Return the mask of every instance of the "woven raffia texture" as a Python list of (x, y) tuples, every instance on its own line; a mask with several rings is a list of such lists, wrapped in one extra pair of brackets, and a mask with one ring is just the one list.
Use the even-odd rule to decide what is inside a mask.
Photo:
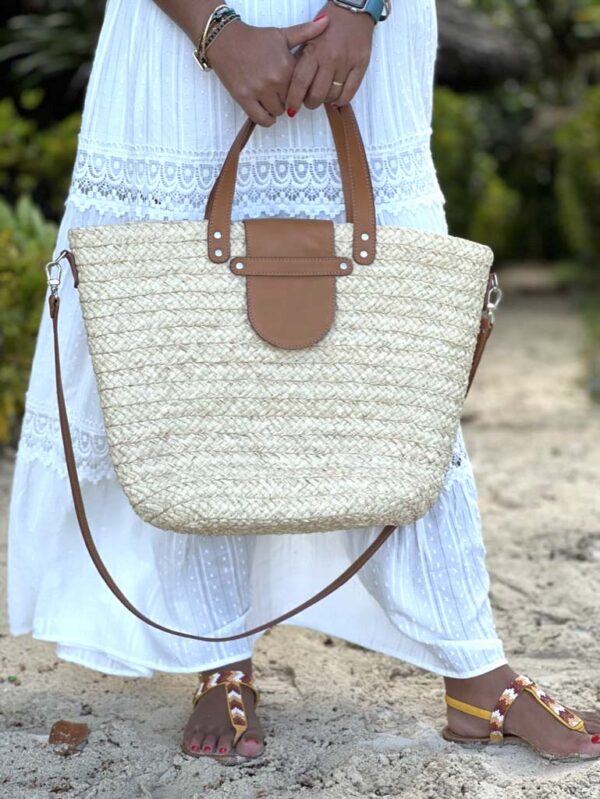
[[(247, 322), (245, 279), (231, 273), (227, 264), (215, 265), (206, 256), (206, 221), (138, 222), (70, 230), (69, 239), (80, 273), (80, 298), (111, 454), (118, 479), (135, 512), (150, 524), (168, 530), (207, 534), (311, 532), (414, 521), (431, 507), (443, 486), (466, 389), (492, 255), (489, 247), (457, 238), (405, 228), (378, 226), (376, 260), (369, 266), (354, 265), (354, 274), (337, 279), (337, 314), (330, 332), (312, 348), (290, 351), (276, 348), (260, 339)], [(336, 255), (352, 254), (352, 224), (335, 224)], [(245, 254), (244, 223), (232, 223), (232, 256)]]

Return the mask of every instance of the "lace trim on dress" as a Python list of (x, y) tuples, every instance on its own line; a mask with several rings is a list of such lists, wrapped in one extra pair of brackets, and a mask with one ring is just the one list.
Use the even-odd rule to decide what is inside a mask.
[[(52, 469), (63, 479), (68, 479), (59, 422), (58, 418), (27, 407), (24, 413), (19, 444), (19, 455), (29, 462), (38, 461)], [(105, 434), (101, 432), (72, 419), (70, 413), (69, 418), (72, 442), (77, 467), (80, 480), (96, 483), (103, 479), (116, 478)]]
[[(63, 479), (68, 479), (59, 422), (58, 418), (27, 406), (24, 414), (19, 447), (19, 456), (24, 458), (29, 462), (38, 461), (52, 469)], [(70, 417), (70, 426), (73, 448), (80, 482), (86, 481), (96, 483), (104, 479), (117, 479), (112, 462), (105, 433), (92, 428)], [(460, 428), (459, 430), (445, 483), (446, 490), (456, 479), (471, 479), (471, 466)]]
[[(68, 201), (81, 211), (91, 208), (136, 218), (157, 219), (202, 218), (207, 197), (221, 167), (227, 152), (181, 153), (159, 149), (127, 147), (88, 140), (80, 136)], [(243, 210), (244, 216), (274, 215), (286, 211), (297, 216), (336, 215), (344, 204), (338, 163), (330, 148), (316, 148), (310, 150), (294, 149), (293, 153), (283, 150), (272, 149), (241, 153), (234, 209)], [(401, 208), (443, 203), (444, 198), (439, 186), (430, 151), (430, 137), (428, 133), (409, 140), (369, 148), (368, 152), (377, 210), (397, 211)]]

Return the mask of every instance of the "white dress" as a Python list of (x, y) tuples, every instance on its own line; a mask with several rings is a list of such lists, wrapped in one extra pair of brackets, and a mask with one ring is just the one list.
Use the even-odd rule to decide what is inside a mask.
[[(212, 72), (203, 73), (194, 62), (188, 37), (150, 0), (108, 0), (85, 103), (75, 167), (54, 254), (66, 247), (68, 228), (144, 219), (202, 219), (207, 196), (230, 144), (246, 117)], [(76, 290), (69, 273), (61, 288), (61, 359), (75, 452), (91, 529), (112, 574), (129, 598), (155, 620), (175, 628), (207, 635), (224, 635), (247, 629), (294, 606), (338, 575), (373, 539), (380, 528), (307, 534), (204, 537), (156, 529), (135, 516), (117, 481), (111, 463)], [(16, 463), (9, 517), (8, 601), (10, 632), (56, 642), (59, 657), (109, 674), (150, 677), (154, 671), (193, 672), (250, 656), (255, 638), (224, 644), (201, 643), (168, 635), (143, 624), (119, 603), (98, 576), (82, 541), (73, 510), (58, 427), (49, 317), (44, 303)], [(460, 431), (444, 489), (433, 509), (415, 524), (397, 530), (377, 554), (343, 589), (289, 621), (386, 653), (443, 675), (469, 678), (507, 662), (490, 611), (484, 546), (472, 472)], [(389, 19), (375, 28), (371, 65), (352, 103), (364, 138), (374, 185), (378, 222), (447, 232), (444, 205), (430, 151), (432, 90), (437, 34), (434, 0), (397, 2)], [(324, 109), (301, 109), (293, 121), (283, 114), (271, 128), (257, 128), (242, 155), (232, 218), (272, 215), (345, 219), (338, 167)], [(312, 19), (323, 0), (236, 0), (234, 6), (250, 24), (284, 26)]]

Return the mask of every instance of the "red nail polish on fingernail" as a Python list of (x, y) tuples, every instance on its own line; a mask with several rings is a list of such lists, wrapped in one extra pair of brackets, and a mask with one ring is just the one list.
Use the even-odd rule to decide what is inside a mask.
[(296, 115), (297, 111), (297, 109), (289, 108), (287, 110), (288, 117), (292, 118)]
[(596, 744), (599, 743), (600, 743), (600, 735), (593, 735), (591, 739), (592, 743)]
[(313, 20), (316, 21), (317, 21), (327, 16), (327, 14), (323, 13), (322, 13)]

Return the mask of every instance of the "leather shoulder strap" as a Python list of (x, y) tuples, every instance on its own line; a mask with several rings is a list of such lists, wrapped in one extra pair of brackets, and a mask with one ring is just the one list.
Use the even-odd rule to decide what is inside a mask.
[(49, 300), (50, 314), (52, 318), (55, 364), (56, 387), (60, 425), (70, 486), (77, 518), (84, 542), (93, 562), (102, 578), (110, 590), (123, 605), (138, 618), (153, 627), (167, 633), (186, 638), (208, 642), (223, 642), (237, 640), (266, 630), (288, 619), (323, 599), (348, 581), (375, 553), (390, 536), (396, 528), (393, 524), (385, 527), (378, 536), (346, 570), (319, 592), (298, 606), (275, 618), (245, 632), (223, 637), (208, 637), (175, 630), (154, 621), (137, 609), (122, 592), (111, 576), (96, 547), (88, 524), (76, 466), (64, 396), (60, 363), (58, 328), (60, 301), (58, 296), (50, 295)]
[[(164, 632), (181, 637), (208, 642), (225, 642), (241, 639), (266, 630), (290, 618), (325, 598), (347, 582), (380, 548), (396, 529), (396, 525), (389, 525), (383, 528), (377, 537), (347, 569), (329, 584), (303, 603), (273, 619), (242, 633), (223, 637), (208, 637), (172, 629), (149, 618), (134, 606), (116, 584), (98, 552), (89, 527), (82, 496), (72, 444), (62, 382), (58, 329), (60, 298), (52, 293), (49, 297), (49, 309), (52, 320), (55, 366), (56, 389), (61, 432), (69, 481), (78, 523), (86, 547), (95, 566), (105, 583), (117, 599), (132, 613), (143, 622)], [(493, 325), (489, 317), (484, 314), (468, 384), (467, 393), (471, 385)], [(67, 257), (73, 269), (75, 263), (70, 252)]]

